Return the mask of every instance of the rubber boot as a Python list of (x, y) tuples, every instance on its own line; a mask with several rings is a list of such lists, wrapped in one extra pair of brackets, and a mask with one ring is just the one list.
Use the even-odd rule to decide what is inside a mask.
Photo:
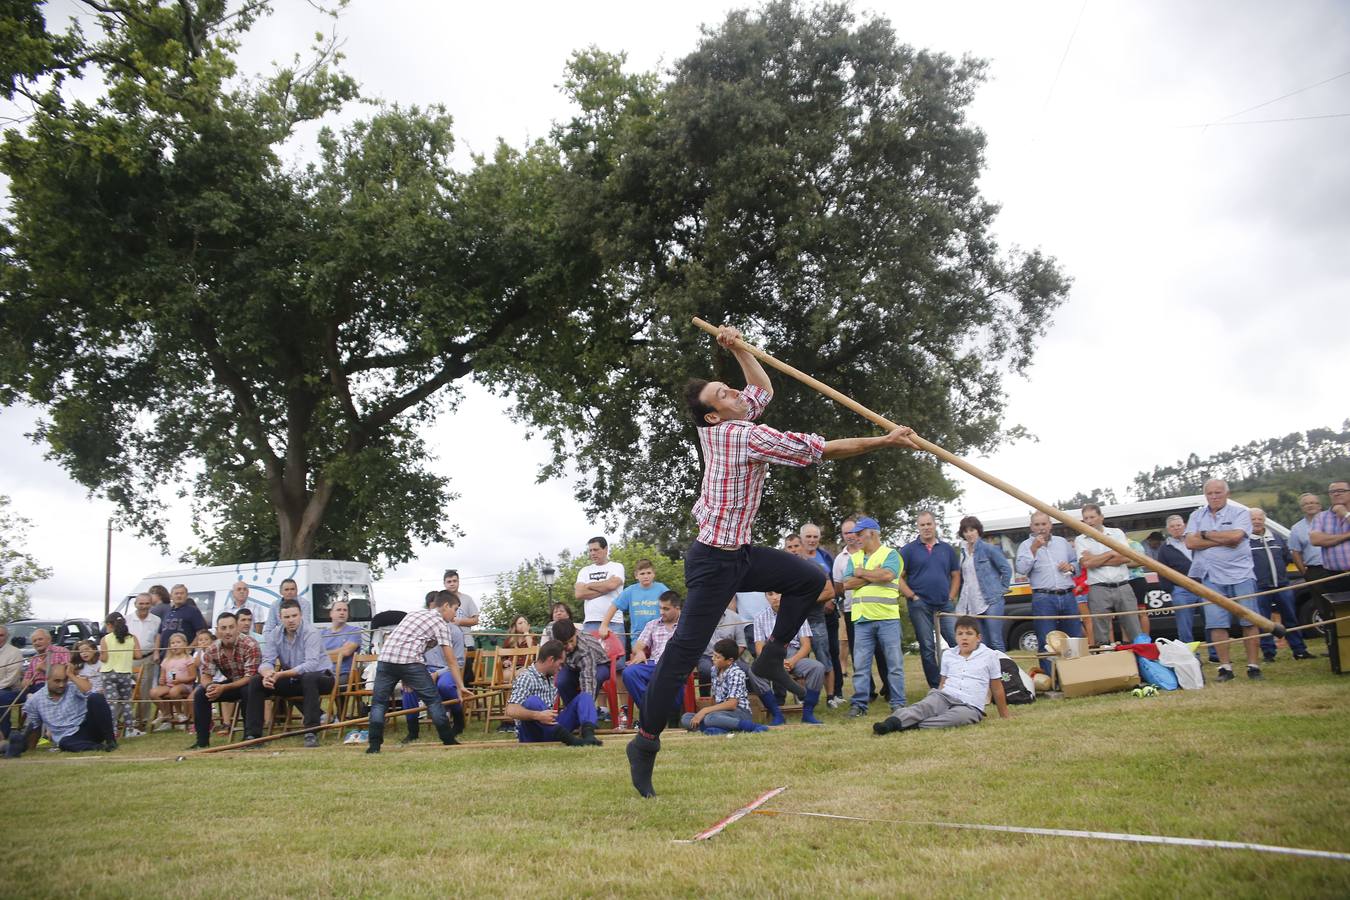
[(820, 690), (808, 690), (805, 695), (803, 702), (803, 708), (801, 721), (805, 724), (820, 725), (824, 723), (815, 716), (814, 712), (815, 708), (819, 701), (820, 695)]
[(455, 730), (451, 723), (447, 720), (436, 724), (437, 731), (443, 745), (455, 745), (459, 744), (455, 736)]
[(552, 735), (554, 739), (569, 747), (574, 746), (581, 746), (583, 741), (571, 733), (571, 731), (560, 725), (555, 727)]
[(785, 724), (785, 720), (781, 708), (771, 690), (759, 694), (759, 698), (766, 709), (771, 715), (770, 726), (780, 726)]

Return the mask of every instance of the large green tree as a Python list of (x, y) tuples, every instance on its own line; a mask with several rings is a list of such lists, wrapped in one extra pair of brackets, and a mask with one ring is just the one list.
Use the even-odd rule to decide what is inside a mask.
[[(577, 390), (528, 370), (511, 380), (528, 418), (557, 435), (558, 462), (571, 455), (583, 472), (578, 494), (595, 512), (622, 510), (634, 532), (669, 548), (688, 536), (699, 473), (693, 425), (682, 407), (681, 386), (688, 375), (737, 379), (733, 361), (688, 324), (691, 315), (739, 324), (765, 349), (957, 453), (988, 450), (1015, 432), (1003, 419), (1005, 380), (1024, 371), (1069, 282), (1042, 253), (1001, 252), (991, 232), (997, 208), (978, 193), (985, 137), (965, 116), (986, 66), (908, 47), (881, 18), (856, 18), (846, 6), (773, 2), (756, 11), (734, 12), (675, 65), (667, 78), (625, 72), (622, 57), (593, 50), (575, 55), (565, 86), (580, 111), (554, 133), (572, 177), (572, 204), (594, 222), (608, 290), (623, 318), (603, 327), (609, 368)], [(810, 469), (781, 471), (770, 480), (759, 522), (768, 530), (785, 530), (809, 518), (827, 522), (860, 507), (887, 520), (920, 503), (951, 499), (957, 488), (930, 457), (886, 452)], [(870, 431), (856, 416), (779, 375), (768, 424), (837, 437)]]
[(29, 520), (13, 511), (11, 497), (0, 495), (0, 624), (32, 616), (30, 587), (37, 582), (51, 577), (52, 569), (42, 566), (26, 548), (27, 533), (31, 524)]
[(30, 103), (31, 119), (5, 134), (0, 169), (10, 180), (10, 211), (0, 235), (0, 402), (33, 401), (48, 412), (38, 434), (78, 482), (106, 493), (143, 532), (164, 538), (155, 509), (159, 487), (190, 482), (199, 514), (199, 557), (217, 560), (325, 555), (393, 562), (409, 558), (414, 540), (442, 540), (448, 482), (428, 469), (430, 450), (418, 432), (432, 417), (453, 408), (462, 379), (512, 366), (549, 365), (542, 348), (566, 354), (557, 338), (576, 344), (577, 315), (597, 293), (585, 246), (573, 246), (553, 184), (562, 171), (557, 154), (541, 144), (519, 152), (503, 147), (464, 173), (451, 169), (452, 122), (444, 110), (378, 106), (372, 116), (340, 131), (320, 130), (316, 160), (301, 167), (282, 161), (286, 143), (357, 96), (357, 86), (338, 69), (332, 42), (264, 77), (245, 79), (235, 69), (236, 44), (269, 4), (194, 0), (85, 0), (93, 32), (49, 30), (37, 2), (7, 2), (3, 26), (25, 52), (7, 57), (6, 96)]

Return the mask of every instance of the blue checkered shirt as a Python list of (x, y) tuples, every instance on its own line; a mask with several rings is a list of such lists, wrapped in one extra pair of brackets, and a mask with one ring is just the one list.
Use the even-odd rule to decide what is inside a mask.
[(720, 703), (733, 698), (737, 700), (736, 710), (747, 715), (751, 714), (751, 709), (749, 704), (745, 673), (739, 666), (733, 663), (723, 671), (715, 672), (713, 680), (713, 698), (715, 703)]
[(556, 701), (558, 691), (553, 678), (543, 676), (533, 663), (532, 664), (517, 673), (513, 682), (509, 703), (522, 705), (526, 699), (532, 696), (541, 698), (546, 708), (551, 708)]

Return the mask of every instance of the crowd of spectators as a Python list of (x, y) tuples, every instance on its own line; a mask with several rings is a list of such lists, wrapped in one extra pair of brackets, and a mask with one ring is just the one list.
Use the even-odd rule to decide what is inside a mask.
[[(973, 515), (960, 519), (955, 542), (941, 539), (934, 514), (923, 510), (915, 519), (915, 536), (896, 548), (883, 543), (881, 523), (861, 513), (841, 522), (837, 554), (821, 546), (821, 528), (810, 522), (783, 541), (783, 548), (820, 566), (829, 576), (814, 609), (787, 650), (787, 685), (755, 676), (748, 665), (775, 628), (777, 593), (737, 593), (698, 663), (698, 674), (712, 702), (689, 714), (679, 705), (663, 714), (688, 728), (712, 734), (755, 730), (750, 700), (757, 697), (771, 726), (784, 724), (787, 693), (801, 701), (801, 722), (818, 725), (817, 703), (850, 704), (850, 716), (864, 716), (879, 690), (892, 712), (874, 727), (879, 734), (915, 728), (972, 724), (984, 715), (978, 696), (1005, 644), (1000, 616), (1014, 572), (1028, 581), (1035, 621), (1041, 652), (1052, 629), (1080, 638), (1089, 620), (1094, 644), (1133, 640), (1149, 627), (1131, 585), (1133, 562), (1092, 535), (1057, 536), (1047, 515), (1031, 514), (1028, 536), (1009, 559)], [(148, 730), (191, 726), (197, 747), (205, 747), (238, 707), (245, 739), (262, 735), (274, 698), (298, 703), (306, 729), (322, 722), (321, 700), (346, 678), (366, 637), (343, 601), (333, 603), (327, 627), (317, 627), (293, 580), (286, 580), (275, 612), (249, 601), (248, 585), (237, 583), (210, 631), (184, 585), (155, 586), (136, 597), (127, 615), (110, 614), (102, 637), (66, 650), (41, 628), (30, 636), (33, 655), (26, 660), (0, 627), (0, 731), (10, 740), (13, 708), (21, 708), (28, 731), (7, 743), (7, 755), (21, 754), (44, 731), (63, 750), (109, 749)], [(650, 559), (636, 562), (632, 584), (603, 537), (594, 537), (574, 587), (581, 623), (566, 602), (555, 602), (540, 635), (525, 616), (517, 616), (500, 640), (501, 677), (510, 687), (502, 726), (523, 741), (594, 745), (596, 725), (611, 712), (595, 702), (611, 678), (620, 677), (632, 705), (619, 710), (621, 727), (638, 716), (658, 662), (678, 628), (683, 598), (660, 582)], [(1311, 581), (1350, 571), (1350, 483), (1332, 482), (1327, 509), (1314, 493), (1299, 498), (1303, 515), (1285, 539), (1268, 527), (1265, 511), (1231, 501), (1227, 484), (1215, 478), (1204, 485), (1206, 503), (1187, 518), (1172, 516), (1135, 548), (1257, 613), (1297, 623), (1290, 568)], [(407, 615), (382, 641), (373, 675), (368, 752), (379, 753), (389, 704), (422, 705), (444, 743), (456, 743), (472, 681), (466, 658), (480, 610), (450, 569), (422, 609)], [(1164, 578), (1181, 641), (1195, 640), (1200, 617), (1220, 682), (1234, 679), (1228, 634), (1241, 629), (1248, 678), (1259, 679), (1278, 650), (1274, 638), (1215, 603), (1191, 610), (1196, 595)], [(907, 709), (903, 664), (905, 620), (917, 645), (930, 695)], [(1084, 524), (1121, 544), (1129, 540), (1090, 502), (1081, 510)], [(1293, 659), (1314, 658), (1305, 640), (1295, 631), (1285, 639)], [(411, 715), (405, 740), (418, 739), (418, 715)], [(1311, 589), (1325, 612), (1321, 586)], [(936, 634), (949, 646), (940, 655)]]

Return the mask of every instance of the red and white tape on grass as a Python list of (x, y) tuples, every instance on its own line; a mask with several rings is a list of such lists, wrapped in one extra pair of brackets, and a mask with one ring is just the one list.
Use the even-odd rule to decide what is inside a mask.
[(697, 834), (690, 840), (675, 840), (674, 843), (694, 843), (707, 840), (718, 834), (730, 825), (756, 810), (769, 800), (784, 792), (788, 788), (784, 786), (766, 792), (747, 805), (740, 808), (704, 831)]
[(757, 814), (772, 816), (798, 816), (885, 824), (972, 830), (1135, 843), (1252, 851), (1313, 858), (1350, 861), (1350, 853), (1327, 851), (1263, 844), (1155, 835), (1055, 829), (966, 823), (904, 821), (821, 813), (753, 809)]

